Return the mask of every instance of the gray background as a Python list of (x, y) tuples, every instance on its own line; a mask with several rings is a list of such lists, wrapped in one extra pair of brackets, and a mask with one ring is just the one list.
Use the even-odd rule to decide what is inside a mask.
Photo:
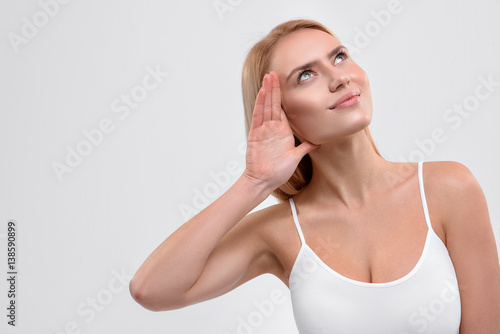
[[(486, 195), (497, 243), (500, 235), (498, 134), (500, 87), (493, 87), (488, 98), (473, 100), (481, 77), (500, 83), (499, 1), (399, 1), (399, 13), (392, 14), (386, 25), (377, 22), (374, 13), (386, 10), (391, 1), (200, 1), (71, 1), (64, 5), (51, 0), (0, 2), (0, 89), (0, 245), (3, 271), (6, 275), (6, 228), (9, 218), (18, 221), (18, 327), (8, 327), (3, 306), (1, 332), (18, 333), (297, 333), (287, 288), (278, 279), (266, 274), (219, 298), (177, 311), (154, 313), (144, 309), (130, 298), (126, 281), (163, 240), (189, 218), (185, 208), (200, 211), (194, 206), (201, 192), (208, 202), (221, 195), (238, 176), (233, 173), (225, 183), (216, 184), (212, 176), (225, 174), (229, 164), (243, 169), (245, 139), (240, 85), (243, 60), (249, 48), (275, 25), (293, 18), (310, 18), (326, 24), (351, 50), (351, 54), (370, 77), (374, 109), (371, 133), (384, 158), (399, 162), (417, 156), (418, 144), (440, 127), (447, 139), (421, 155), (421, 160), (453, 160), (465, 164), (478, 179)], [(139, 94), (149, 68), (169, 73), (124, 118), (122, 94)], [(74, 169), (58, 178), (53, 167), (54, 161), (64, 165), (68, 150), (79, 147), (91, 150)], [(92, 131), (106, 118), (114, 128), (95, 144), (86, 148), (84, 130)], [(468, 103), (473, 112), (458, 125), (443, 118), (453, 105)], [(38, 32), (16, 47), (11, 41), (14, 35), (22, 36), (23, 26), (38, 19)], [(7, 283), (0, 279), (0, 305), (7, 305)], [(285, 296), (279, 303), (271, 301), (272, 292)], [(277, 202), (270, 197), (256, 209)], [(215, 4), (225, 4), (226, 12), (216, 11)], [(52, 16), (41, 13), (46, 3)], [(370, 33), (362, 44), (359, 34)], [(113, 107), (122, 106), (122, 112), (115, 113)], [(269, 305), (265, 311), (257, 305)]]

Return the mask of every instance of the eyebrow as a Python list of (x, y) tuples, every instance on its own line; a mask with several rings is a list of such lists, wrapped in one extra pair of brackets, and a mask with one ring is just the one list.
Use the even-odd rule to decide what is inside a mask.
[[(298, 67), (292, 70), (288, 76), (287, 75), (286, 81), (288, 81), (292, 76), (295, 72), (308, 68), (309, 68), (317, 64), (318, 60), (314, 60)], [(328, 53), (327, 58), (329, 59), (335, 55), (339, 50), (345, 48), (345, 46), (341, 45), (338, 46), (330, 52)]]

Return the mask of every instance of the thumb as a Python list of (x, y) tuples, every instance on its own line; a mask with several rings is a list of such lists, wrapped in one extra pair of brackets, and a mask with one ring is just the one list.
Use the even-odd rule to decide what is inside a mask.
[(315, 149), (319, 148), (320, 146), (321, 145), (316, 145), (311, 143), (307, 141), (305, 141), (295, 148), (296, 153), (299, 157), (300, 159), (308, 153)]

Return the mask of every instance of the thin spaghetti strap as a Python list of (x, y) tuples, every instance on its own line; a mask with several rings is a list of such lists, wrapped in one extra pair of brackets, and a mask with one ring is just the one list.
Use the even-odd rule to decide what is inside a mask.
[(431, 224), (430, 219), (427, 203), (425, 194), (423, 178), (423, 161), (419, 161), (418, 166), (418, 174), (419, 186), (421, 198), (421, 200), (424, 212), (427, 225), (430, 230), (434, 232)]
[(293, 199), (290, 196), (289, 201), (292, 211), (293, 218), (301, 241), (302, 245), (305, 245), (306, 243), (301, 229), (300, 224), (298, 220), (296, 209)]

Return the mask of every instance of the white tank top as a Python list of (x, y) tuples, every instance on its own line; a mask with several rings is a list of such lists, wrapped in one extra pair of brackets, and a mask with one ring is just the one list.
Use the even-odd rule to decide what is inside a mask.
[(446, 247), (433, 230), (430, 221), (424, 190), (422, 171), (422, 160), (418, 164), (418, 179), (422, 204), (428, 229), (424, 248), (416, 265), (408, 274), (394, 281), (383, 283), (367, 283), (348, 278), (338, 273), (323, 262), (306, 243), (298, 219), (293, 198), (289, 199), (293, 217), (302, 245), (291, 271), (289, 281), (293, 311), (298, 329), (301, 334), (328, 334), (332, 333), (345, 334), (393, 334), (424, 333), (455, 334), (459, 333), (461, 314), (460, 298), (455, 270)]

